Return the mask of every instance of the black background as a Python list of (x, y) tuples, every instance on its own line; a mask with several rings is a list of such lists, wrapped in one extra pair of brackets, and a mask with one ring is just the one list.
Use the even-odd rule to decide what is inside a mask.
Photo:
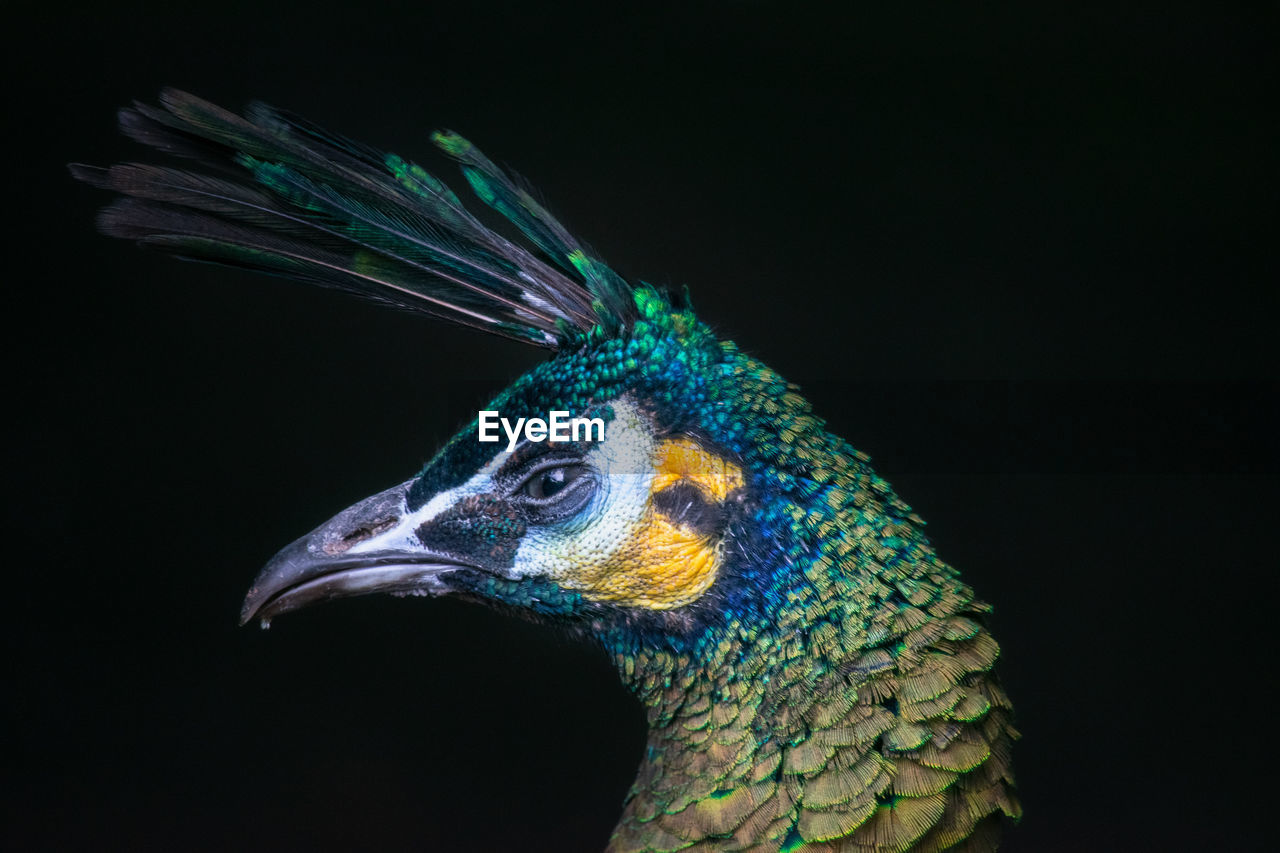
[(448, 601), (361, 599), (284, 618), (269, 633), (235, 627), (241, 594), (275, 550), (355, 500), (406, 478), (489, 397), (542, 355), (301, 285), (167, 260), (97, 236), (90, 223), (102, 196), (65, 176), (69, 159), (104, 164), (141, 154), (114, 132), (114, 108), (173, 84), (236, 108), (256, 96), (455, 176), (426, 140), (434, 126), (456, 128), (537, 184), (561, 218), (626, 275), (690, 288), (701, 315), (795, 382), (929, 522), (934, 544), (995, 607), (1003, 674), (1025, 734), (1015, 753), (1027, 815), (1006, 850), (1249, 849), (1278, 740), (1264, 694), (1274, 681), (1275, 319), (1276, 138), (1272, 15), (1211, 5), (1064, 4), (1051, 12), (975, 3), (833, 13), (768, 2), (693, 2), (665, 8), (422, 3), (342, 8), (264, 3), (117, 5), (100, 11), (24, 2), (6, 12), (14, 67), (8, 77), (10, 247), (7, 394), (14, 406), (6, 569), (6, 850), (600, 850), (606, 841), (643, 744), (643, 717), (600, 656), (549, 631)]

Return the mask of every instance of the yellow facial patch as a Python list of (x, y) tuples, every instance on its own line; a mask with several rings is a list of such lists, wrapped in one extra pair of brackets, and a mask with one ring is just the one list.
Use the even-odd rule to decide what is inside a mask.
[(742, 471), (738, 466), (706, 450), (689, 438), (681, 437), (660, 441), (656, 449), (655, 478), (651, 492), (657, 493), (683, 480), (687, 480), (700, 488), (718, 503), (723, 503), (731, 492), (744, 486)]
[(745, 485), (741, 467), (686, 437), (658, 437), (649, 414), (624, 397), (611, 402), (615, 418), (608, 424), (605, 441), (592, 447), (585, 460), (600, 484), (592, 504), (579, 517), (543, 528), (532, 527), (520, 543), (510, 571), (514, 577), (545, 576), (567, 589), (578, 590), (588, 599), (656, 610), (673, 610), (695, 601), (713, 584), (721, 564), (723, 538), (733, 494)]
[(652, 609), (673, 609), (694, 601), (712, 585), (720, 562), (723, 506), (730, 494), (744, 485), (742, 470), (737, 465), (707, 450), (690, 439), (682, 437), (658, 441), (653, 453), (654, 474), (643, 513), (608, 560), (579, 567), (572, 584), (593, 599)]

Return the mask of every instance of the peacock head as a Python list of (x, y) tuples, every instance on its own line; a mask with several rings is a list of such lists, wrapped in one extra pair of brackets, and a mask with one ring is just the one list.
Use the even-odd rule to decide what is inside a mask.
[(765, 396), (772, 374), (742, 356), (733, 344), (719, 341), (703, 322), (650, 287), (634, 290), (635, 312), (615, 335), (595, 328), (513, 383), (449, 441), (417, 476), (360, 502), (282, 550), (258, 576), (244, 604), (242, 619), (267, 623), (280, 614), (324, 600), (374, 593), (425, 596), (458, 596), (573, 625), (600, 636), (628, 629), (683, 638), (720, 618), (721, 591), (759, 549), (747, 546), (757, 505), (746, 441), (753, 416), (741, 404)]

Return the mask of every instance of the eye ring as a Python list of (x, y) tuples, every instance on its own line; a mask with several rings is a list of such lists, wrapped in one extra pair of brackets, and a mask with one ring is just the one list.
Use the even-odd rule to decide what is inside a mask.
[(576, 484), (592, 481), (592, 469), (578, 460), (548, 460), (530, 470), (514, 491), (516, 496), (523, 498), (525, 502), (537, 505), (546, 505), (560, 502), (583, 487)]

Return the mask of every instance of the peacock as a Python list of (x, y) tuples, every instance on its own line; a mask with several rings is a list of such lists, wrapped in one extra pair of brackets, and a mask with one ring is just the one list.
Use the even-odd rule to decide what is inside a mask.
[[(119, 195), (97, 219), (102, 232), (180, 257), (256, 270), (333, 287), (550, 350), (551, 356), (500, 392), (485, 411), (505, 424), (498, 441), (483, 433), (478, 413), (414, 476), (337, 514), (278, 553), (252, 582), (240, 619), (262, 623), (319, 601), (374, 593), (462, 598), (560, 627), (602, 648), (648, 716), (647, 745), (607, 851), (885, 851), (994, 850), (1005, 822), (1021, 817), (1011, 765), (1012, 707), (993, 670), (1000, 650), (985, 624), (990, 610), (935, 552), (918, 518), (852, 445), (828, 431), (797, 388), (699, 319), (683, 294), (624, 279), (552, 217), (524, 182), (502, 170), (462, 136), (442, 130), (431, 138), (459, 166), (474, 195), (511, 223), (510, 238), (482, 222), (443, 181), (417, 164), (355, 142), (259, 102), (238, 115), (182, 91), (164, 90), (157, 105), (136, 103), (118, 113), (123, 133), (169, 157), (169, 165), (70, 166), (75, 177)], [(560, 415), (601, 427), (558, 438), (546, 423)]]

